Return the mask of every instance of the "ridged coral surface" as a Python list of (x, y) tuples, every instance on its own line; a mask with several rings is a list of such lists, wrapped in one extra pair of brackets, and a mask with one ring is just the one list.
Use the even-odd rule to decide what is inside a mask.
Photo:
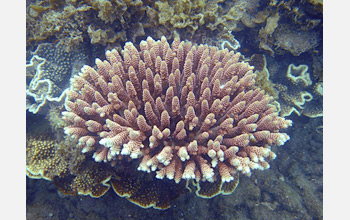
[(66, 134), (78, 140), (77, 146), (85, 153), (91, 152), (96, 162), (104, 161), (113, 164), (124, 157), (132, 158), (139, 163), (138, 170), (149, 172), (156, 171), (156, 177), (160, 179), (167, 178), (179, 183), (181, 179), (192, 179), (212, 182), (219, 178), (224, 182), (231, 182), (238, 171), (249, 176), (252, 169), (269, 169), (268, 160), (274, 159), (276, 155), (271, 150), (272, 145), (282, 145), (289, 139), (288, 135), (278, 131), (292, 125), (291, 121), (278, 116), (275, 106), (269, 104), (273, 99), (255, 86), (253, 68), (246, 63), (240, 61), (240, 54), (233, 51), (224, 50), (206, 45), (197, 45), (175, 39), (170, 45), (164, 36), (158, 42), (149, 37), (141, 42), (138, 49), (131, 43), (126, 43), (120, 54), (117, 50), (106, 51), (106, 61), (96, 60), (96, 68), (84, 66), (80, 74), (71, 79), (71, 87), (65, 102), (65, 110), (62, 117), (71, 124), (64, 129)]

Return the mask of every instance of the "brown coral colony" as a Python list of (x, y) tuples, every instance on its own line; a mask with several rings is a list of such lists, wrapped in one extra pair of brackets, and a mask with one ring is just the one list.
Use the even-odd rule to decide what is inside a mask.
[(278, 131), (292, 125), (291, 121), (278, 116), (275, 106), (271, 104), (272, 98), (255, 86), (253, 67), (239, 60), (241, 54), (206, 45), (196, 45), (176, 39), (170, 45), (164, 36), (157, 42), (150, 37), (140, 43), (139, 50), (130, 42), (125, 44), (124, 50), (120, 53), (116, 50), (106, 52), (107, 61), (96, 60), (96, 70), (89, 66), (84, 66), (80, 74), (73, 77), (71, 81), (71, 87), (65, 102), (66, 111), (62, 113), (64, 119), (71, 124), (64, 129), (66, 134), (78, 140), (77, 146), (84, 152), (93, 152), (93, 158), (98, 162), (104, 161), (116, 166), (116, 161), (126, 157), (139, 160), (138, 170), (149, 172), (156, 171), (156, 177), (160, 179), (167, 178), (179, 183), (181, 179), (192, 179), (212, 182), (220, 178), (224, 182), (231, 182), (238, 171), (249, 176), (252, 169), (269, 169), (268, 161), (277, 157), (271, 150), (272, 145), (282, 145), (289, 139), (288, 135)]

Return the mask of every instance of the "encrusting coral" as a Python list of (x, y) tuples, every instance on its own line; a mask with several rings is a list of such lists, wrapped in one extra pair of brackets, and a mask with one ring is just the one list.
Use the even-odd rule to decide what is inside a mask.
[(256, 85), (260, 88), (264, 89), (266, 93), (272, 96), (276, 101), (273, 102), (277, 108), (280, 116), (283, 117), (290, 116), (294, 111), (298, 116), (303, 115), (312, 118), (324, 116), (322, 107), (323, 103), (322, 96), (323, 98), (323, 84), (322, 80), (315, 83), (310, 79), (312, 78), (308, 72), (309, 67), (306, 65), (302, 65), (296, 66), (293, 64), (288, 65), (286, 73), (283, 77), (278, 78), (279, 82), (273, 82), (274, 80), (269, 80), (270, 74), (267, 68), (266, 55), (254, 54), (250, 59), (249, 63), (255, 67), (256, 81)]
[(220, 0), (195, 0), (191, 1), (183, 0), (178, 1), (168, 0), (147, 1), (113, 0), (96, 0), (80, 1), (72, 0), (66, 1), (32, 0), (27, 2), (27, 15), (26, 19), (27, 33), (27, 45), (35, 46), (44, 41), (49, 42), (57, 41), (64, 46), (66, 51), (73, 50), (82, 43), (89, 43), (108, 49), (121, 46), (126, 41), (136, 42), (148, 35), (158, 38), (162, 36), (175, 37), (174, 32), (178, 32), (182, 38), (190, 39), (194, 42), (214, 44), (223, 39), (230, 41), (233, 36), (237, 37), (244, 31), (249, 31), (249, 36), (239, 36), (239, 40), (251, 38), (249, 42), (250, 46), (268, 51), (271, 55), (289, 52), (296, 56), (316, 48), (321, 38), (322, 7), (315, 7), (317, 1), (279, 1), (245, 0), (228, 1)]
[[(51, 181), (56, 185), (59, 191), (67, 195), (88, 195), (95, 198), (101, 197), (112, 187), (117, 194), (140, 206), (145, 208), (152, 207), (160, 209), (165, 209), (170, 207), (170, 202), (182, 195), (189, 192), (185, 180), (178, 184), (168, 181), (158, 180), (145, 176), (141, 176), (133, 170), (131, 164), (126, 161), (122, 161), (118, 164), (118, 168), (111, 169), (109, 165), (102, 163), (97, 163), (90, 158), (86, 158), (77, 148), (72, 148), (64, 142), (55, 140), (51, 133), (46, 120), (43, 120), (42, 125), (45, 129), (31, 129), (27, 137), (26, 160), (26, 172), (28, 177), (36, 179), (43, 179)], [(50, 124), (52, 123), (53, 118), (49, 118)]]
[(70, 154), (62, 148), (62, 144), (54, 140), (54, 138), (46, 135), (35, 136), (31, 136), (27, 137), (26, 162), (26, 172), (29, 177), (38, 179), (43, 178), (47, 180), (53, 181), (60, 191), (66, 194), (75, 195), (80, 194), (85, 195), (89, 195), (93, 197), (101, 197), (111, 186), (106, 182), (110, 180), (112, 174), (105, 169), (101, 172), (101, 167), (95, 164), (91, 164), (91, 162), (87, 162), (82, 159), (78, 162), (79, 165), (74, 167), (74, 171), (71, 170), (70, 160), (65, 157)]
[(29, 62), (26, 66), (26, 75), (29, 80), (26, 91), (26, 109), (32, 113), (36, 114), (46, 108), (49, 103), (63, 103), (65, 96), (65, 90), (69, 83), (69, 80), (72, 75), (78, 72), (82, 65), (86, 61), (86, 57), (84, 47), (80, 47), (74, 51), (68, 52), (64, 51), (64, 47), (61, 45), (57, 45), (49, 43), (43, 43), (38, 46)]
[(278, 92), (275, 88), (274, 89), (275, 85), (270, 79), (270, 73), (268, 69), (267, 70), (267, 65), (266, 56), (262, 54), (253, 54), (250, 58), (249, 64), (254, 66), (254, 68), (256, 76), (255, 81), (256, 81), (255, 85), (264, 90), (264, 91), (275, 99), (279, 98), (278, 97)]
[(313, 31), (298, 30), (294, 26), (286, 25), (280, 25), (277, 29), (274, 34), (276, 40), (275, 45), (276, 45), (282, 49), (291, 53), (295, 56), (298, 56), (303, 53), (307, 51), (311, 50), (317, 46), (320, 40), (318, 35), (319, 33), (313, 30)]
[(259, 30), (259, 35), (257, 39), (259, 42), (259, 48), (268, 51), (272, 57), (276, 54), (283, 54), (289, 51), (293, 56), (298, 56), (305, 52), (314, 50), (318, 45), (322, 37), (321, 33), (322, 28), (321, 24), (322, 16), (322, 10), (318, 9), (318, 7), (314, 7), (312, 1), (309, 1), (312, 3), (297, 1), (270, 1), (270, 7), (269, 14), (266, 20), (265, 27)]
[(44, 136), (38, 136), (34, 137), (32, 136), (27, 137), (26, 164), (26, 171), (28, 176), (32, 178), (43, 178), (48, 180), (52, 180), (56, 176), (60, 176), (67, 171), (67, 167), (68, 165), (66, 161), (65, 161), (56, 154), (56, 150), (55, 146), (56, 142), (50, 137)]
[(140, 43), (140, 51), (131, 43), (126, 43), (121, 55), (117, 50), (106, 51), (107, 60), (96, 59), (97, 70), (89, 66), (84, 66), (81, 73), (71, 78), (71, 87), (65, 102), (66, 111), (62, 113), (64, 119), (71, 124), (64, 129), (66, 134), (78, 140), (77, 146), (85, 153), (92, 152), (96, 162), (109, 162), (113, 165), (122, 158), (141, 159), (137, 170), (148, 172), (156, 171), (157, 179), (172, 179), (177, 183), (183, 179), (187, 180), (192, 179), (198, 182), (233, 181), (237, 171), (250, 176), (252, 169), (269, 169), (268, 161), (277, 157), (269, 148), (273, 145), (283, 145), (289, 138), (288, 134), (278, 132), (293, 123), (278, 116), (275, 106), (270, 105), (271, 97), (262, 90), (254, 86), (253, 68), (246, 63), (239, 62), (240, 54), (204, 45), (194, 45), (190, 42), (182, 42), (176, 38), (170, 46), (165, 37), (157, 41), (149, 37)]
[(83, 43), (90, 42), (93, 44), (102, 44), (100, 45), (111, 44), (115, 45), (127, 40), (126, 34), (132, 36), (128, 39), (133, 39), (143, 33), (139, 21), (144, 17), (146, 9), (142, 1), (118, 1), (100, 0), (78, 1), (56, 1), (60, 3), (53, 5), (54, 1), (48, 0), (42, 0), (29, 2), (28, 0), (26, 21), (27, 29), (27, 45), (35, 46), (43, 41), (48, 42), (58, 41), (58, 44), (62, 45), (67, 52), (74, 50)]
[(277, 101), (280, 103), (280, 115), (283, 117), (291, 115), (294, 111), (299, 116), (302, 114), (311, 118), (319, 117), (323, 116), (323, 98), (323, 82), (318, 82), (313, 84), (309, 73), (308, 72), (308, 65), (303, 65), (295, 66), (294, 64), (290, 64), (288, 67), (283, 84), (279, 83), (274, 85), (278, 91), (279, 97)]

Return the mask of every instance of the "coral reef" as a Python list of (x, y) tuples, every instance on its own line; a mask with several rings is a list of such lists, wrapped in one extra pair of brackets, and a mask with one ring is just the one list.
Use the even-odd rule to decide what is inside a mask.
[(259, 42), (259, 48), (268, 51), (271, 56), (275, 56), (275, 53), (282, 54), (289, 52), (295, 56), (298, 56), (307, 51), (311, 51), (317, 47), (321, 39), (322, 33), (321, 21), (322, 17), (322, 10), (318, 11), (319, 9), (310, 5), (311, 4), (316, 4), (312, 2), (288, 1), (273, 1), (270, 3), (271, 7), (270, 14), (266, 20), (265, 27), (259, 30), (259, 34), (257, 38)]
[(189, 192), (185, 181), (178, 184), (168, 181), (154, 180), (153, 177), (140, 176), (134, 167), (128, 161), (124, 161), (118, 164), (118, 168), (113, 168), (108, 165), (101, 163), (97, 163), (89, 158), (85, 157), (78, 148), (72, 147), (73, 143), (69, 138), (61, 139), (55, 136), (62, 136), (58, 133), (63, 133), (62, 129), (58, 132), (56, 127), (51, 127), (50, 125), (63, 123), (61, 119), (57, 119), (56, 114), (58, 110), (55, 106), (47, 120), (42, 120), (40, 128), (29, 125), (30, 129), (27, 135), (26, 162), (26, 172), (28, 177), (35, 179), (43, 179), (52, 181), (59, 191), (67, 195), (88, 195), (94, 198), (98, 198), (102, 196), (112, 187), (115, 192), (121, 197), (125, 197), (130, 201), (144, 208), (153, 207), (161, 209), (165, 209), (170, 206), (170, 202), (185, 193)]
[(134, 171), (127, 170), (130, 164), (124, 161), (124, 164), (120, 164), (119, 169), (111, 169), (111, 167), (85, 158), (78, 149), (69, 147), (63, 141), (59, 142), (53, 139), (53, 137), (46, 135), (47, 131), (43, 135), (27, 136), (26, 165), (27, 176), (31, 178), (38, 179), (42, 178), (53, 182), (60, 192), (69, 195), (88, 195), (95, 198), (101, 197), (109, 190), (111, 185), (116, 193), (121, 197), (125, 197), (130, 201), (144, 208), (153, 207), (161, 209), (165, 209), (170, 206), (170, 202), (178, 197), (182, 194), (189, 192), (184, 182), (177, 184), (170, 182), (155, 180), (153, 178), (141, 177)]
[(301, 54), (314, 48), (318, 45), (319, 40), (318, 33), (315, 31), (308, 31), (295, 29), (295, 27), (293, 27), (285, 25), (280, 25), (274, 34), (275, 34), (275, 40), (276, 40), (275, 44), (282, 49), (283, 49), (290, 52), (295, 56), (299, 56)]
[(269, 105), (271, 98), (258, 88), (254, 88), (254, 76), (248, 63), (238, 62), (240, 54), (204, 45), (193, 45), (189, 42), (180, 42), (177, 38), (170, 46), (165, 37), (156, 42), (150, 37), (140, 43), (141, 52), (130, 42), (126, 44), (121, 57), (118, 51), (114, 50), (106, 52), (107, 61), (96, 60), (97, 70), (85, 65), (81, 74), (73, 77), (65, 106), (67, 111), (63, 113), (64, 119), (71, 123), (65, 129), (66, 134), (79, 140), (78, 146), (85, 152), (93, 152), (94, 160), (114, 163), (121, 156), (127, 156), (133, 159), (142, 158), (138, 169), (146, 172), (157, 171), (156, 177), (160, 179), (166, 178), (173, 179), (178, 183), (182, 179), (192, 179), (213, 182), (220, 177), (223, 182), (230, 182), (237, 171), (250, 176), (250, 169), (265, 169), (270, 167), (265, 159), (275, 159), (275, 154), (270, 150), (269, 145), (282, 145), (290, 138), (284, 133), (279, 133), (280, 129), (290, 127), (291, 121), (278, 117), (274, 106)]
[(65, 104), (66, 111), (62, 112), (63, 118), (68, 124), (57, 118), (60, 107), (52, 108), (48, 117), (53, 130), (59, 138), (59, 130), (63, 125), (66, 137), (53, 139), (49, 137), (28, 138), (27, 149), (27, 169), (29, 177), (44, 178), (52, 180), (61, 192), (72, 195), (82, 194), (97, 197), (104, 195), (111, 186), (117, 194), (142, 207), (168, 208), (171, 201), (190, 190), (192, 183), (198, 196), (208, 198), (221, 194), (231, 194), (237, 187), (240, 173), (250, 176), (253, 169), (265, 170), (270, 167), (268, 161), (277, 157), (271, 150), (271, 146), (279, 146), (289, 139), (288, 135), (278, 131), (291, 125), (291, 121), (278, 116), (275, 106), (270, 104), (271, 97), (255, 86), (254, 75), (248, 63), (240, 62), (240, 54), (205, 45), (198, 45), (176, 39), (170, 45), (164, 36), (158, 42), (149, 37), (145, 41), (141, 41), (139, 52), (132, 43), (128, 42), (120, 53), (116, 50), (106, 52), (107, 61), (96, 60), (96, 69), (86, 65), (79, 74), (71, 77), (71, 86), (67, 93)]
[(250, 62), (249, 60), (250, 65), (254, 66), (255, 73), (256, 75), (255, 79), (256, 83), (255, 83), (258, 87), (262, 89), (276, 100), (278, 97), (278, 92), (275, 88), (274, 89), (275, 85), (270, 79), (270, 74), (268, 68), (267, 70), (267, 65), (266, 56), (262, 54), (253, 54), (250, 58)]
[(266, 23), (265, 27), (259, 30), (259, 38), (260, 42), (259, 44), (259, 48), (269, 51), (272, 56), (274, 55), (274, 50), (270, 47), (268, 43), (268, 39), (273, 33), (278, 26), (278, 22), (280, 18), (280, 16), (278, 12), (266, 19)]
[[(67, 52), (71, 51), (84, 42), (89, 42), (102, 45), (111, 44), (115, 44), (126, 41), (127, 37), (134, 40), (144, 32), (140, 29), (140, 25), (139, 21), (144, 17), (146, 9), (143, 5), (142, 1), (114, 1), (102, 0), (76, 1), (70, 0), (68, 1), (34, 0), (27, 3), (27, 17), (26, 21), (27, 27), (27, 45), (35, 46), (43, 41), (50, 42), (58, 41), (58, 44), (62, 45)], [(54, 4), (54, 2), (59, 2), (59, 4)]]
[[(274, 80), (270, 80), (270, 73), (267, 68), (266, 55), (255, 54), (250, 57), (249, 63), (254, 66), (256, 76), (255, 80), (258, 87), (263, 89), (276, 100), (273, 104), (277, 107), (281, 117), (290, 116), (294, 111), (298, 116), (303, 115), (310, 117), (311, 118), (323, 116), (322, 110), (323, 102), (322, 98), (323, 94), (322, 70), (317, 69), (323, 67), (318, 65), (313, 68), (321, 72), (318, 72), (313, 74), (316, 79), (316, 83), (312, 82), (310, 74), (308, 72), (308, 65), (302, 65), (296, 66), (293, 64), (288, 65), (287, 71), (283, 78), (276, 76)], [(313, 56), (313, 59), (317, 59), (317, 56)], [(318, 80), (318, 82), (316, 78), (322, 78)]]
[[(323, 0), (294, 1), (229, 0), (179, 0), (134, 1), (130, 0), (27, 0), (26, 5), (26, 31), (27, 54), (26, 77), (27, 138), (26, 161), (27, 185), (27, 219), (185, 219), (322, 219), (322, 115), (323, 95), (322, 38)], [(179, 55), (180, 43), (184, 49), (178, 71), (174, 71)], [(87, 60), (85, 56), (100, 57), (107, 49), (106, 60)], [(293, 129), (288, 130), (288, 135), (279, 132), (292, 123), (284, 118), (293, 119)], [(145, 43), (146, 35), (159, 40)], [(176, 40), (171, 44), (160, 36)], [(290, 137), (284, 148), (274, 147), (284, 143)], [(179, 42), (178, 37), (192, 42)], [(233, 75), (224, 75), (225, 71), (232, 71)], [(216, 50), (203, 44), (217, 46)], [(83, 63), (87, 65), (78, 73)], [(271, 163), (276, 153), (279, 157)], [(190, 192), (197, 196), (183, 195)], [(72, 84), (68, 93), (69, 79)]]
[(31, 45), (35, 46), (43, 41), (55, 37), (67, 52), (84, 42), (83, 34), (89, 21), (89, 14), (85, 13), (92, 9), (91, 7), (85, 4), (81, 5), (73, 1), (67, 4), (63, 1), (57, 1), (46, 0), (42, 1), (27, 1), (26, 34), (27, 45)]
[(63, 175), (67, 170), (68, 163), (63, 159), (56, 152), (55, 142), (52, 138), (44, 136), (34, 137), (29, 136), (27, 139), (26, 162), (26, 171), (28, 176), (32, 178), (39, 178), (37, 179), (43, 178), (49, 180), (53, 180), (54, 177)]
[[(256, 76), (255, 78), (257, 86), (263, 89), (276, 100), (273, 104), (277, 107), (281, 117), (290, 116), (294, 111), (298, 116), (303, 115), (307, 116), (311, 118), (323, 116), (323, 92), (322, 71), (322, 66), (320, 66), (318, 62), (312, 62), (317, 66), (314, 66), (314, 71), (320, 71), (313, 74), (316, 81), (315, 83), (312, 82), (310, 74), (308, 72), (309, 67), (306, 65), (302, 65), (296, 66), (293, 64), (288, 65), (287, 71), (283, 78), (276, 76), (274, 80), (270, 80), (270, 73), (267, 68), (266, 55), (255, 54), (250, 58), (249, 63), (254, 66)], [(313, 59), (317, 59), (317, 56), (313, 56)]]
[(294, 112), (298, 115), (302, 114), (311, 118), (323, 116), (323, 83), (321, 82), (313, 83), (308, 72), (308, 65), (302, 65), (296, 66), (293, 64), (289, 64), (285, 77), (285, 81), (281, 83), (276, 83), (275, 86), (279, 93), (280, 113), (281, 117), (289, 116)]
[(283, 147), (277, 148), (278, 157), (274, 161), (269, 170), (254, 172), (250, 178), (240, 175), (240, 185), (231, 196), (218, 196), (209, 200), (188, 194), (175, 200), (170, 208), (163, 210), (146, 209), (134, 205), (126, 199), (116, 196), (113, 190), (109, 190), (104, 196), (97, 199), (86, 196), (65, 196), (57, 192), (57, 188), (52, 182), (27, 178), (27, 218), (44, 219), (65, 219), (69, 220), (78, 219), (114, 220), (137, 219), (141, 220), (154, 219), (164, 220), (175, 219), (247, 219), (322, 219), (322, 196), (323, 192), (322, 181), (322, 136), (313, 130), (322, 123), (322, 118), (311, 118), (307, 124), (302, 117), (293, 117), (293, 128), (287, 133), (292, 137)]
[[(155, 7), (158, 20), (156, 23), (162, 26), (169, 31), (161, 33), (163, 35), (168, 36), (175, 30), (179, 32), (182, 38), (192, 39), (192, 41), (200, 43), (207, 43), (213, 45), (219, 46), (219, 45), (223, 39), (228, 41), (234, 43), (233, 37), (231, 33), (241, 31), (247, 28), (254, 28), (260, 24), (265, 22), (265, 20), (269, 15), (268, 8), (264, 2), (259, 0), (241, 1), (243, 0), (235, 1), (216, 0), (214, 1), (199, 0), (193, 1), (163, 1), (159, 0), (155, 2)], [(160, 37), (158, 33), (155, 37)], [(216, 34), (212, 34), (214, 30)], [(219, 41), (219, 44), (215, 43)]]
[[(174, 180), (176, 184), (183, 180), (197, 180), (197, 194), (207, 198), (219, 194), (232, 192), (238, 184), (237, 171), (251, 176), (251, 169), (269, 169), (268, 159), (274, 159), (276, 155), (270, 149), (270, 145), (283, 145), (290, 137), (284, 133), (279, 133), (280, 129), (286, 128), (291, 125), (291, 121), (277, 116), (275, 106), (269, 104), (271, 98), (260, 89), (254, 86), (254, 75), (251, 68), (247, 63), (239, 62), (240, 54), (204, 45), (193, 45), (189, 42), (181, 42), (176, 38), (170, 46), (165, 37), (157, 42), (150, 37), (140, 43), (141, 52), (129, 41), (120, 54), (117, 50), (106, 51), (107, 62), (96, 59), (97, 70), (85, 65), (81, 73), (71, 78), (71, 86), (65, 104), (67, 111), (63, 112), (63, 117), (70, 125), (64, 129), (67, 135), (78, 140), (77, 146), (84, 153), (92, 152), (95, 162), (109, 162), (113, 166), (125, 158), (141, 159), (137, 169), (146, 172), (156, 172), (156, 178)], [(201, 183), (208, 181), (210, 185)]]
[(113, 49), (126, 41), (136, 42), (148, 35), (158, 39), (163, 35), (173, 39), (176, 31), (183, 38), (190, 39), (194, 42), (205, 43), (218, 46), (215, 42), (219, 42), (223, 40), (231, 41), (234, 35), (238, 34), (242, 31), (248, 29), (257, 37), (240, 35), (242, 39), (251, 38), (251, 46), (268, 51), (271, 55), (289, 52), (296, 56), (313, 49), (318, 45), (321, 30), (320, 25), (321, 17), (312, 15), (323, 13), (320, 9), (311, 6), (316, 2), (282, 1), (274, 1), (250, 0), (227, 1), (223, 0), (208, 1), (204, 0), (188, 1), (184, 0), (178, 1), (163, 0), (153, 1), (132, 1), (128, 0), (116, 1), (106, 0), (72, 1), (59, 1), (59, 2), (47, 0), (37, 1), (32, 0), (27, 3), (27, 45), (36, 45), (43, 41), (52, 42), (56, 40), (65, 47), (67, 52), (83, 42), (88, 42)]
[(78, 72), (82, 64), (86, 62), (86, 53), (83, 47), (71, 52), (65, 52), (63, 46), (47, 43), (39, 45), (26, 67), (27, 84), (26, 95), (26, 109), (36, 115), (39, 111), (43, 112), (48, 103), (63, 103), (65, 96), (65, 90), (68, 86), (70, 77)]
[(90, 25), (87, 32), (88, 32), (92, 44), (97, 44), (106, 45), (109, 43), (113, 43), (118, 39), (122, 37), (124, 39), (127, 37), (125, 36), (121, 36), (119, 33), (119, 35), (112, 30), (112, 28), (109, 28), (105, 30), (100, 29), (96, 29), (92, 26), (94, 25)]

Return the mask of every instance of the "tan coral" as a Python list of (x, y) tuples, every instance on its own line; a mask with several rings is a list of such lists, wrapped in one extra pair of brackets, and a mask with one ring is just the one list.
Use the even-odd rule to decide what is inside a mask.
[[(185, 181), (180, 182), (165, 182), (161, 180), (150, 179), (130, 169), (129, 163), (118, 163), (119, 169), (119, 173), (104, 164), (98, 163), (86, 158), (82, 154), (60, 142), (53, 140), (52, 136), (46, 135), (35, 136), (28, 134), (26, 154), (27, 158), (26, 165), (27, 176), (30, 178), (39, 179), (43, 178), (53, 182), (61, 193), (68, 195), (88, 195), (95, 198), (103, 196), (110, 188), (110, 182), (115, 192), (122, 197), (126, 196), (129, 201), (145, 208), (152, 207), (160, 209), (170, 208), (171, 202), (182, 194), (189, 192)], [(182, 179), (178, 176), (179, 172), (175, 173), (179, 167), (174, 166), (172, 170), (168, 168), (166, 174), (168, 178)], [(39, 132), (47, 134), (47, 130)]]
[(63, 118), (71, 124), (65, 128), (65, 133), (79, 140), (78, 146), (85, 152), (92, 151), (96, 162), (110, 162), (113, 166), (122, 156), (133, 159), (142, 158), (138, 169), (147, 172), (157, 171), (156, 177), (160, 179), (169, 178), (178, 183), (183, 179), (194, 179), (198, 181), (207, 181), (213, 183), (219, 179), (223, 182), (233, 181), (237, 171), (250, 175), (252, 169), (265, 169), (269, 167), (266, 161), (275, 158), (270, 151), (270, 145), (281, 145), (290, 138), (287, 134), (279, 133), (279, 129), (284, 129), (291, 125), (291, 121), (278, 116), (275, 108), (270, 105), (272, 98), (254, 85), (253, 67), (244, 62), (239, 61), (240, 54), (233, 51), (224, 50), (206, 45), (197, 45), (177, 39), (169, 44), (164, 36), (158, 42), (149, 37), (140, 43), (141, 52), (131, 43), (126, 43), (124, 49), (121, 53), (114, 50), (106, 52), (107, 62), (96, 59), (97, 69), (84, 65), (81, 73), (73, 78), (69, 94), (65, 104), (67, 112), (63, 112)]
[(66, 95), (66, 85), (69, 81), (70, 76), (78, 72), (80, 68), (86, 60), (86, 55), (82, 48), (69, 52), (65, 52), (63, 46), (48, 43), (44, 43), (39, 45), (33, 53), (33, 55), (30, 61), (26, 66), (27, 76), (32, 76), (30, 81), (27, 86), (26, 93), (26, 109), (34, 114), (43, 113), (49, 109), (48, 107), (50, 104), (57, 105), (62, 105)]
[(39, 178), (37, 179), (43, 178), (48, 180), (52, 180), (56, 176), (63, 176), (67, 172), (68, 168), (68, 163), (62, 158), (57, 153), (57, 142), (52, 139), (54, 138), (43, 136), (35, 137), (31, 136), (27, 137), (26, 162), (26, 171), (28, 176), (32, 178)]
[(323, 116), (323, 83), (321, 82), (313, 83), (310, 76), (308, 72), (309, 67), (306, 65), (300, 65), (296, 66), (293, 64), (289, 64), (285, 77), (286, 79), (283, 84), (276, 84), (275, 86), (279, 93), (279, 97), (278, 101), (280, 106), (278, 107), (281, 109), (280, 114), (282, 116), (289, 116), (294, 112), (298, 115), (302, 114), (311, 118), (319, 117)]

